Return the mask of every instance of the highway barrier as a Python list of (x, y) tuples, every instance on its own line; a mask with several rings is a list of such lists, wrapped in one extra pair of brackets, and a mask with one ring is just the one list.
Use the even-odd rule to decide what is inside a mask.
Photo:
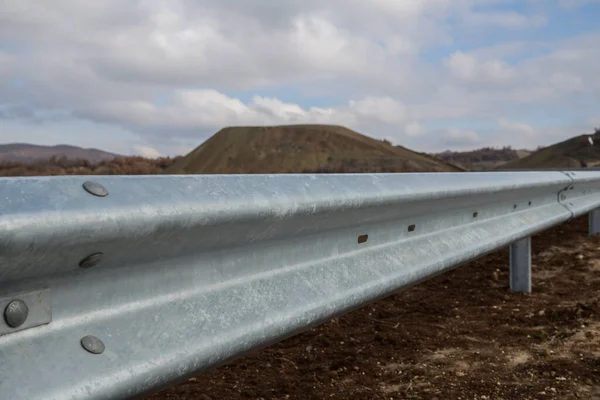
[(300, 332), (506, 246), (510, 246), (510, 286), (513, 291), (531, 292), (531, 235), (590, 212), (590, 235), (600, 232), (600, 171), (555, 171), (377, 174), (121, 176), (79, 176), (0, 178), (0, 342), (0, 399), (121, 399), (146, 395)]

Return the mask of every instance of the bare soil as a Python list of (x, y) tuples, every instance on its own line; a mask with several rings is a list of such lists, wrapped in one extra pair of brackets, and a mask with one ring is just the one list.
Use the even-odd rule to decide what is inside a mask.
[(476, 260), (448, 273), (336, 319), (328, 323), (154, 395), (148, 399), (497, 399), (600, 399), (600, 237), (587, 237), (587, 217), (582, 217), (533, 237), (533, 293), (511, 293), (508, 284), (508, 249), (503, 250)]

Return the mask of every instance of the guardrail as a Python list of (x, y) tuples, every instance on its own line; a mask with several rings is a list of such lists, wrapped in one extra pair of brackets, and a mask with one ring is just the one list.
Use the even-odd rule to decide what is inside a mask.
[(600, 171), (548, 171), (532, 172), (300, 175), (122, 176), (0, 178), (0, 310), (5, 314), (0, 323), (0, 399), (119, 399), (145, 395), (290, 336), (510, 244), (511, 290), (531, 291), (530, 235), (590, 211), (590, 234), (599, 233)]

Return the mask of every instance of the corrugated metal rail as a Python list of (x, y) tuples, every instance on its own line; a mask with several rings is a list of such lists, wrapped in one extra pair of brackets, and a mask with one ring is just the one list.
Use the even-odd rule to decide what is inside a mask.
[(531, 291), (530, 235), (589, 212), (591, 234), (600, 229), (600, 171), (548, 171), (530, 172), (321, 175), (265, 175), (42, 177), (0, 179), (0, 312), (0, 399), (122, 399), (145, 395), (297, 333), (510, 244), (511, 288), (516, 291)]

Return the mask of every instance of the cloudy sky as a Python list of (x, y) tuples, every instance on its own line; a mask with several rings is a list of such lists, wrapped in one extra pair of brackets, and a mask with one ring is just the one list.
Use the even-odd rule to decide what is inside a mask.
[(332, 122), (421, 151), (431, 151), (505, 145), (532, 148), (593, 130), (600, 120), (600, 0), (162, 0), (1, 0), (0, 5), (0, 143), (27, 142), (52, 145), (62, 143), (99, 148), (124, 154), (171, 155), (187, 152), (224, 126)]

